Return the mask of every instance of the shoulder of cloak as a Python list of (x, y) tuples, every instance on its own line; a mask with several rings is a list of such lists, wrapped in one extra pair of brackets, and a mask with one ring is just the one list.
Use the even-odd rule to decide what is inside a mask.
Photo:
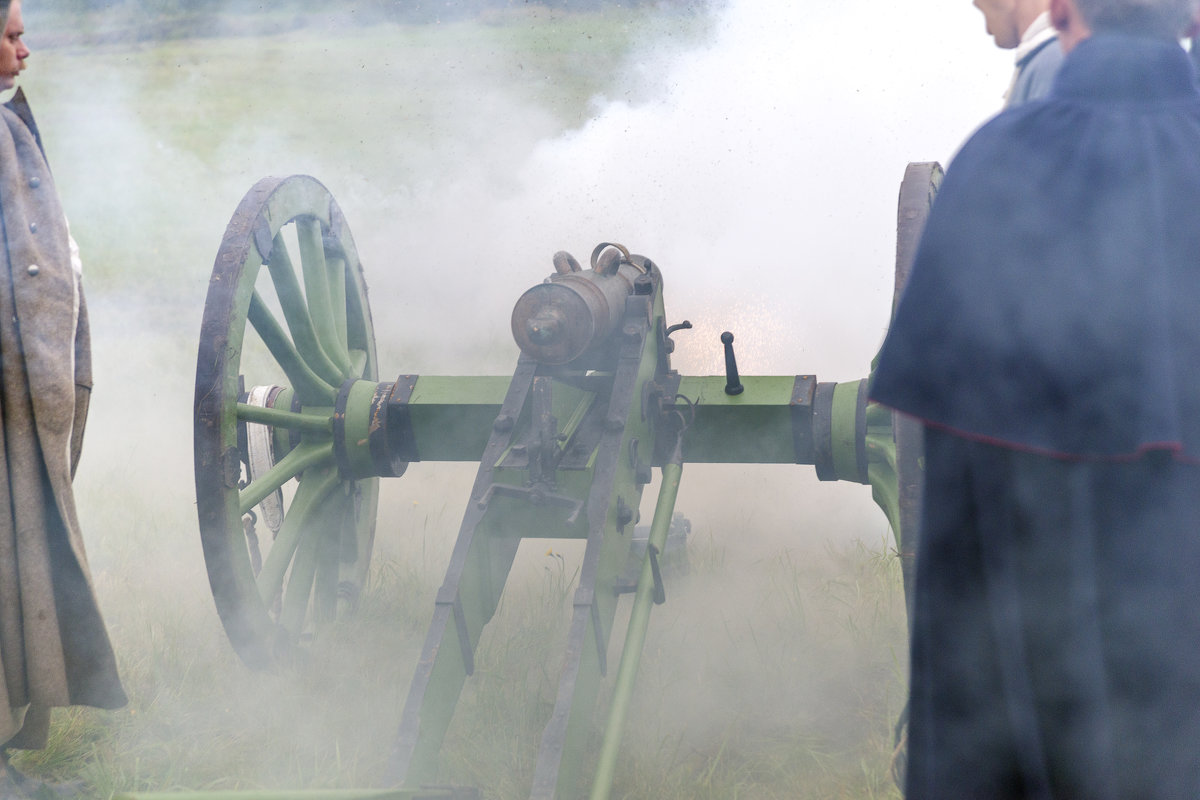
[[(964, 146), (947, 171), (918, 249), (911, 278), (881, 352), (870, 396), (888, 406), (963, 432), (1058, 452), (1123, 451), (1154, 441), (1188, 439), (1187, 447), (1200, 446), (1200, 431), (1183, 431), (1173, 408), (1184, 394), (1200, 388), (1194, 367), (1178, 367), (1200, 352), (1170, 356), (1172, 348), (1200, 348), (1200, 336), (1178, 337), (1200, 306), (1200, 282), (1185, 274), (1200, 256), (1200, 235), (1190, 217), (1200, 202), (1200, 102), (1101, 104), (1050, 99), (1006, 111), (982, 127)], [(1096, 443), (1090, 430), (1105, 430), (1106, 441)]]

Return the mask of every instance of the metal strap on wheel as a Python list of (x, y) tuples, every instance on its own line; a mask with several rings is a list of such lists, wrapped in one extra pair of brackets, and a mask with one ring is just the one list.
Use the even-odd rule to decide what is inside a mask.
[[(245, 422), (250, 483), (256, 480), (274, 467), (275, 462), (271, 428), (265, 424)], [(277, 489), (262, 500), (259, 505), (262, 520), (274, 534), (278, 534), (284, 518), (282, 491)], [(270, 406), (283, 387), (267, 385), (251, 387), (246, 404), (266, 408)]]

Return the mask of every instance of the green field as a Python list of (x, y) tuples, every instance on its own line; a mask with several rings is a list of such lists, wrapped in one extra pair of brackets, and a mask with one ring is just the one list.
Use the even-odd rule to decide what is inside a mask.
[[(89, 555), (131, 702), (122, 712), (60, 712), (48, 750), (19, 756), (18, 765), (43, 776), (84, 778), (99, 799), (130, 790), (358, 787), (372, 785), (381, 774), (473, 475), (472, 465), (418, 464), (383, 489), (372, 583), (356, 618), (318, 633), (304, 661), (283, 674), (257, 674), (240, 665), (223, 635), (209, 596), (196, 528), (191, 472), (192, 372), (207, 280), (223, 228), (242, 194), (262, 175), (308, 172), (323, 180), (342, 204), (365, 259), (385, 371), (509, 374), (516, 357), (506, 326), (513, 299), (550, 270), (549, 255), (496, 252), (481, 240), (476, 264), (408, 263), (398, 218), (424, 203), (459, 203), (466, 189), (443, 196), (441, 185), (502, 189), (540, 142), (567, 134), (595, 113), (594, 96), (624, 97), (630, 63), (644, 53), (683, 48), (711, 34), (703, 14), (612, 9), (596, 15), (559, 15), (533, 9), (475, 21), (413, 27), (325, 20), (267, 35), (263, 16), (232, 20), (227, 29), (257, 35), (76, 45), (66, 22), (27, 35), (34, 52), (24, 83), (41, 125), (52, 168), (84, 257), (98, 380), (77, 492)], [(667, 585), (668, 603), (655, 610), (613, 796), (631, 798), (891, 798), (892, 725), (903, 704), (906, 635), (899, 572), (885, 522), (863, 486), (818, 485), (809, 467), (724, 469), (687, 467), (678, 508), (692, 519), (691, 574)], [(444, 781), (480, 787), (488, 798), (525, 798), (542, 726), (553, 700), (578, 548), (522, 550), (510, 592), (486, 635), (442, 758)], [(485, 316), (483, 328), (444, 327), (446, 317)], [(458, 226), (429, 236), (477, 236), (469, 213)], [(605, 235), (583, 230), (582, 242)]]

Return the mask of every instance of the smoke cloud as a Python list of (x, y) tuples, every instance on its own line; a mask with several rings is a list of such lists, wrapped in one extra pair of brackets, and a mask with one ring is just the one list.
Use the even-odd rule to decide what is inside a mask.
[[(595, 30), (564, 20), (559, 35), (579, 41), (579, 59), (608, 59), (610, 74), (583, 109), (568, 102), (586, 65), (566, 63), (560, 73), (533, 75), (522, 56), (490, 49), (480, 23), (455, 23), (462, 55), (436, 64), (425, 59), (420, 32), (395, 26), (345, 27), (343, 17), (308, 16), (308, 27), (279, 35), (143, 45), (39, 49), (37, 26), (28, 24), (34, 54), (25, 80), (74, 232), (83, 246), (98, 378), (87, 444), (77, 483), (83, 523), (104, 604), (130, 672), (143, 669), (137, 627), (196, 624), (207, 647), (225, 648), (209, 606), (146, 623), (153, 605), (208, 598), (192, 497), (190, 412), (196, 344), (209, 272), (225, 224), (245, 191), (261, 176), (310, 173), (332, 189), (354, 233), (371, 291), (382, 374), (508, 374), (518, 357), (507, 328), (516, 297), (551, 272), (551, 254), (565, 248), (582, 261), (600, 241), (615, 241), (655, 260), (664, 272), (668, 322), (690, 319), (696, 328), (678, 334), (674, 366), (688, 376), (723, 370), (718, 334), (732, 330), (743, 375), (815, 373), (823, 382), (863, 378), (886, 329), (891, 300), (897, 190), (907, 161), (949, 160), (961, 140), (999, 106), (1012, 61), (992, 47), (974, 8), (947, 0), (921, 6), (877, 0), (851, 4), (732, 0), (704, 12), (626, 12), (630, 49), (588, 47)], [(694, 668), (685, 678), (713, 696), (684, 715), (683, 725), (697, 731), (728, 710), (764, 663), (763, 651), (750, 645), (767, 621), (786, 616), (806, 632), (787, 639), (801, 650), (832, 623), (796, 621), (794, 609), (771, 607), (763, 588), (819, 573), (827, 550), (857, 539), (882, 550), (890, 536), (865, 487), (817, 483), (810, 467), (725, 467), (688, 465), (677, 509), (691, 517), (725, 606), (713, 609), (714, 591), (686, 583), (682, 595), (695, 613), (671, 611), (661, 631)], [(405, 583), (428, 611), (467, 497), (475, 466), (418, 464), (400, 481), (385, 482), (377, 543), (381, 563), (404, 563), (424, 577)], [(518, 572), (535, 585), (545, 573), (545, 544), (521, 555)], [(824, 722), (837, 713), (811, 700), (827, 688), (815, 680), (799, 688), (799, 704)], [(770, 657), (776, 674), (807, 668), (787, 649)], [(650, 663), (651, 685), (672, 681), (670, 661)], [(840, 607), (836, 591), (820, 589), (809, 608)], [(674, 686), (660, 702), (686, 704), (690, 684)], [(395, 680), (403, 690), (415, 653), (405, 650)], [(840, 659), (863, 644), (854, 638), (827, 651)], [(772, 698), (759, 692), (746, 706), (766, 713)], [(725, 627), (712, 639), (702, 625), (719, 617)], [(136, 582), (128, 579), (130, 561), (145, 566)], [(903, 639), (902, 618), (882, 615)], [(703, 682), (715, 670), (720, 692)]]

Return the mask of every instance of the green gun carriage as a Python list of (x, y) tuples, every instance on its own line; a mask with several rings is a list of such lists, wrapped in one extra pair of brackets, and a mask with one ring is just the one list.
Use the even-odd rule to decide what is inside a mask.
[[(908, 586), (920, 492), (920, 428), (865, 400), (867, 381), (821, 383), (815, 375), (739, 376), (730, 333), (719, 343), (685, 341), (688, 347), (725, 346), (726, 375), (691, 377), (671, 369), (671, 354), (689, 323), (667, 317), (664, 290), (671, 270), (618, 244), (600, 243), (585, 266), (564, 251), (552, 257), (553, 274), (520, 296), (513, 311), (512, 331), (521, 351), (512, 377), (461, 377), (403, 374), (381, 380), (364, 272), (342, 211), (324, 186), (308, 176), (260, 180), (246, 195), (229, 223), (216, 258), (203, 318), (195, 388), (195, 475), (202, 546), (217, 611), (233, 646), (247, 666), (264, 670), (288, 664), (309, 633), (352, 612), (367, 577), (374, 542), (380, 478), (399, 477), (420, 461), (478, 462), (478, 470), (404, 707), (389, 762), (375, 789), (316, 792), (219, 793), (230, 797), (473, 798), (476, 790), (439, 786), (438, 752), (466, 680), (471, 676), (482, 630), (496, 610), (520, 542), (527, 537), (586, 541), (560, 665), (557, 698), (545, 725), (529, 795), (534, 800), (609, 797), (621, 733), (652, 606), (671, 596), (664, 567), (683, 467), (689, 463), (813, 464), (818, 478), (868, 484), (893, 529)], [(897, 296), (942, 173), (937, 164), (909, 164), (900, 189), (896, 270)], [(643, 491), (661, 474), (647, 536), (635, 535)], [(593, 721), (601, 683), (613, 682), (602, 728)], [(611, 640), (617, 613), (629, 605), (624, 645)], [(594, 758), (594, 781), (581, 787), (581, 769)]]

